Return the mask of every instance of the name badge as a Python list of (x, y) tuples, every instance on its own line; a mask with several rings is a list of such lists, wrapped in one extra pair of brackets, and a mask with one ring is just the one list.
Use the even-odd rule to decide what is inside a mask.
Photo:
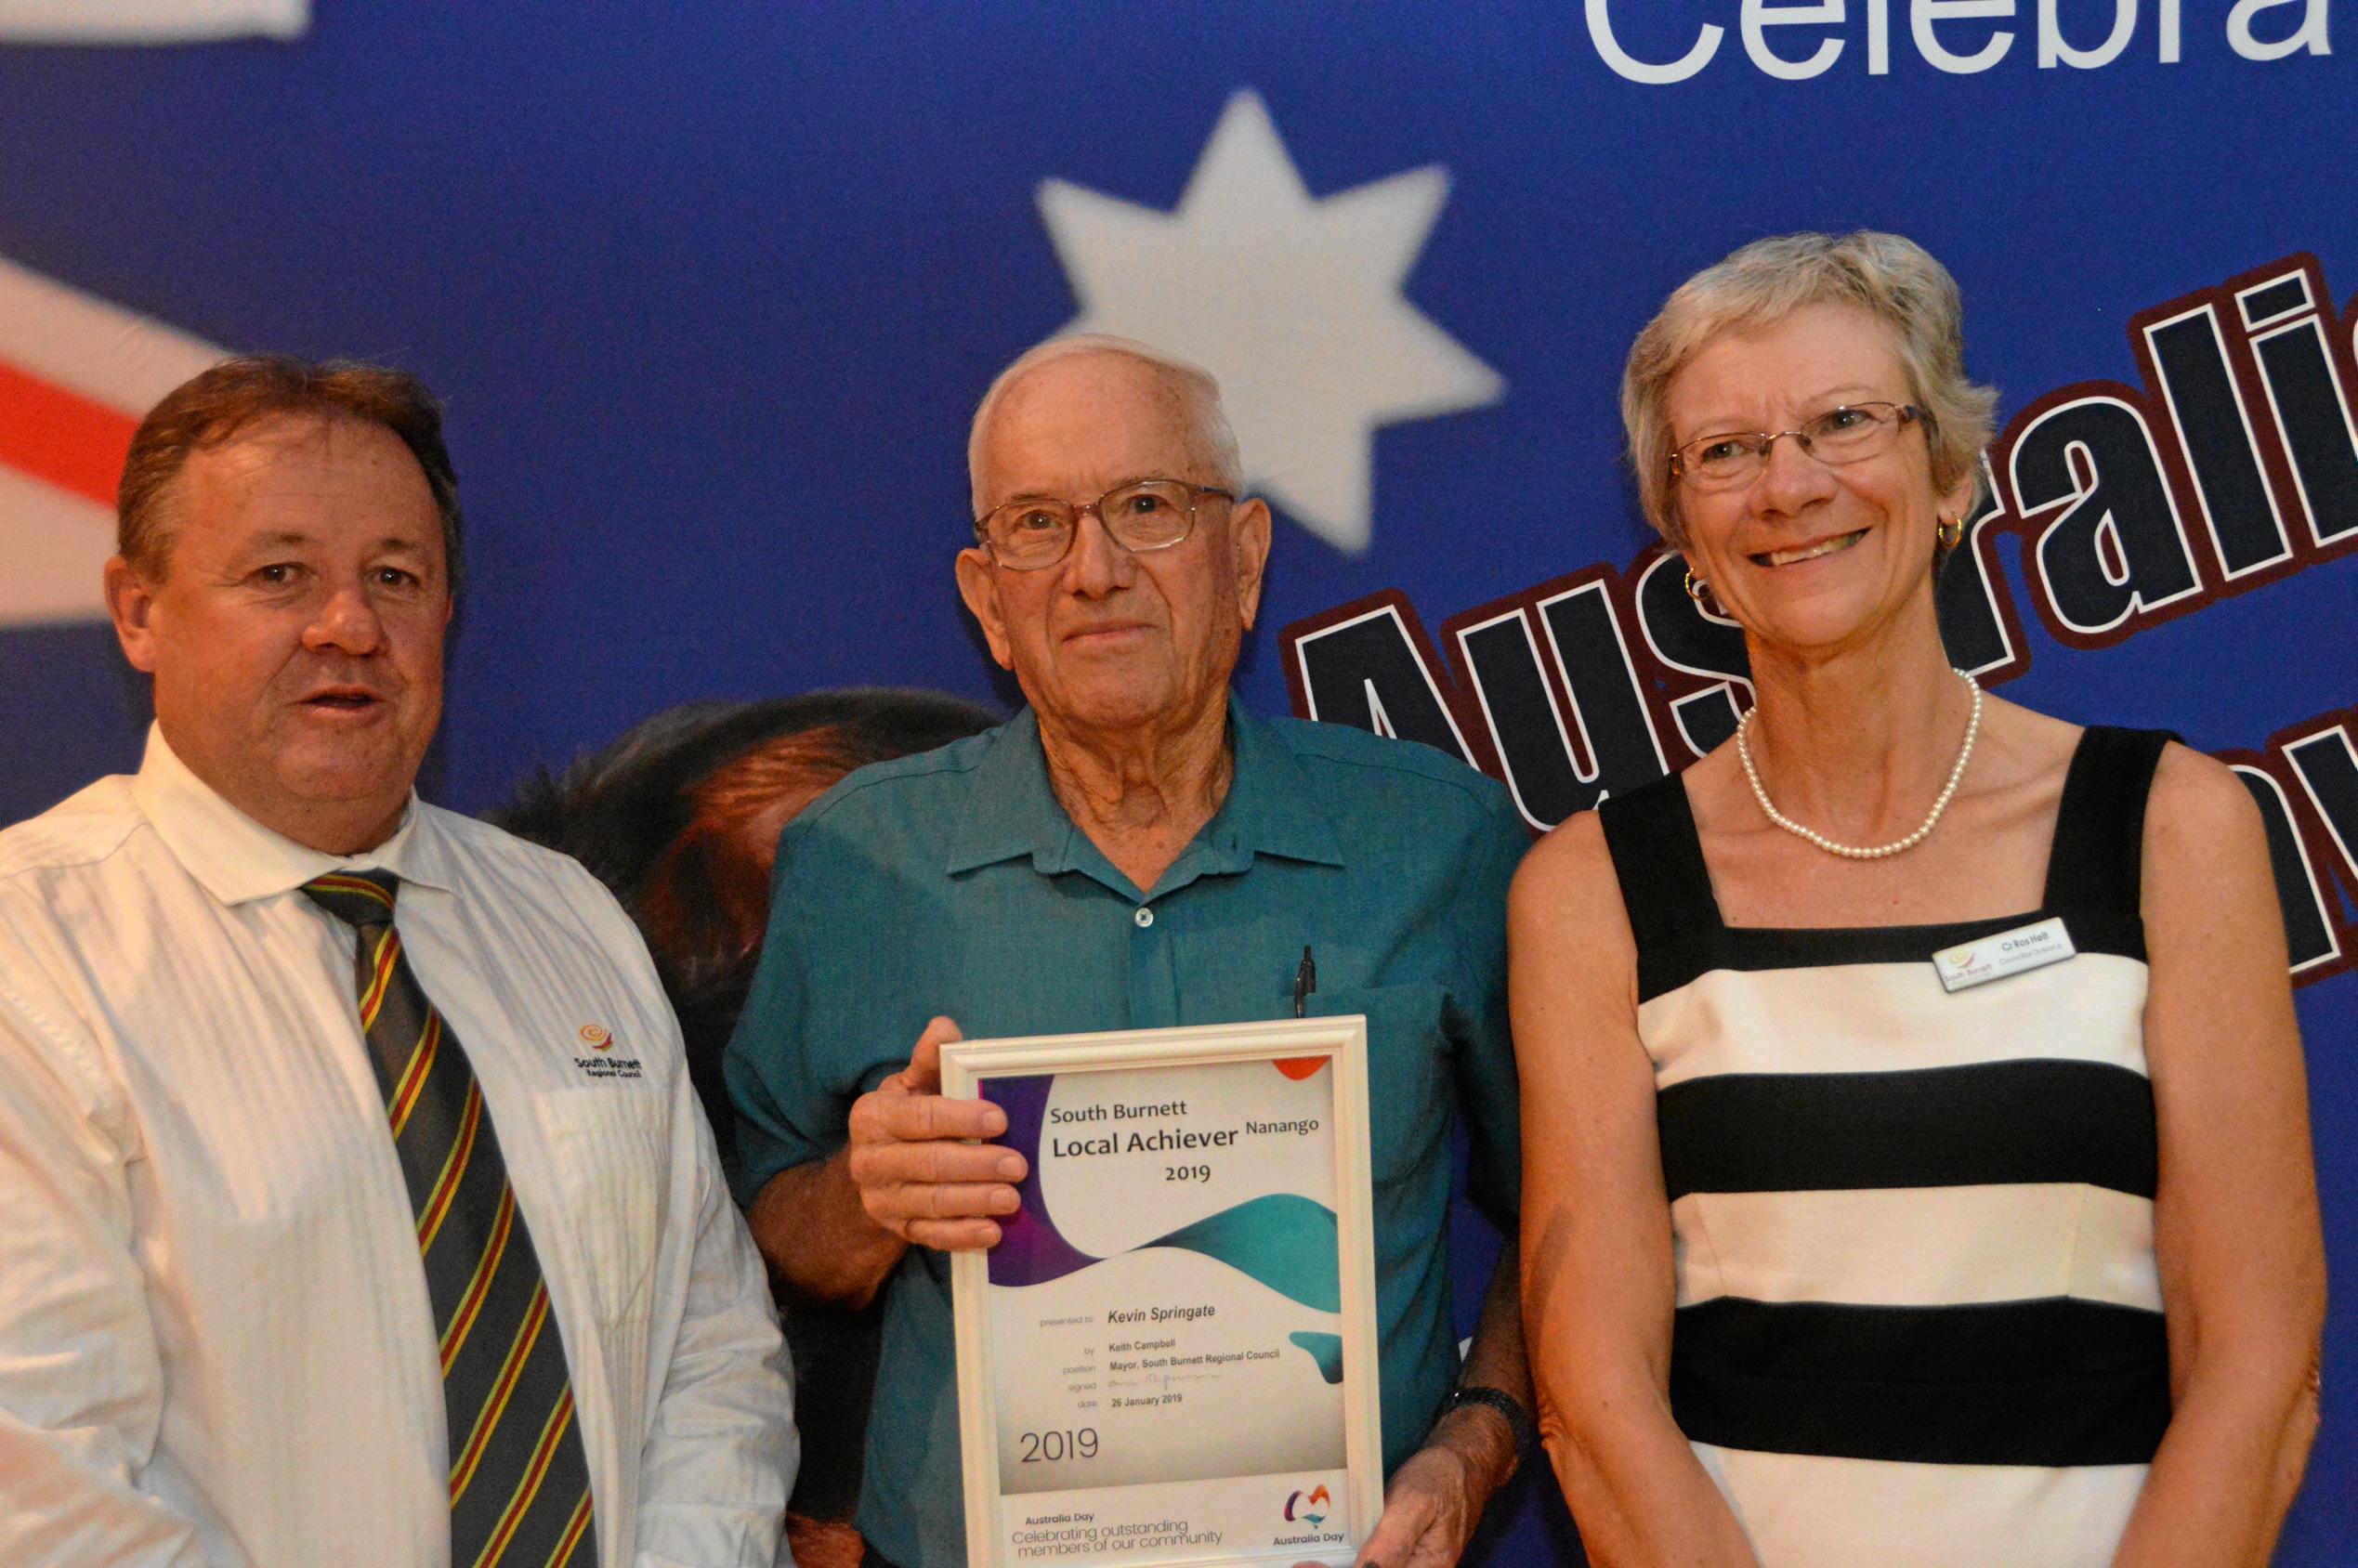
[(1999, 933), (1937, 953), (1932, 962), (1945, 990), (1950, 993), (2069, 959), (2076, 955), (2063, 919), (2059, 917)]

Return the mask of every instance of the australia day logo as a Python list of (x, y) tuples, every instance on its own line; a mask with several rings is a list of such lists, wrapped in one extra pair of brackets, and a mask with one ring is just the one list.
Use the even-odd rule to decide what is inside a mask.
[(1322, 1483), (1306, 1495), (1298, 1489), (1290, 1494), (1284, 1507), (1283, 1517), (1289, 1522), (1303, 1522), (1314, 1528), (1322, 1525), (1326, 1514), (1312, 1509), (1330, 1509), (1331, 1499), (1328, 1488)]

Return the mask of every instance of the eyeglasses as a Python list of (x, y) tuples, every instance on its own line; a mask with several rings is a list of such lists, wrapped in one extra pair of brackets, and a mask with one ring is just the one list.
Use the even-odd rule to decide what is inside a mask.
[(1764, 469), (1774, 442), (1789, 436), (1802, 451), (1825, 464), (1837, 466), (1862, 461), (1886, 450), (1906, 425), (1929, 418), (1919, 406), (1868, 401), (1833, 407), (1809, 419), (1801, 426), (1780, 432), (1723, 432), (1701, 437), (1675, 448), (1670, 460), (1670, 476), (1702, 492), (1723, 490), (1748, 485)]
[(1234, 502), (1233, 491), (1173, 479), (1146, 478), (1128, 482), (1080, 505), (1055, 498), (1010, 501), (976, 521), (976, 535), (1000, 564), (1015, 570), (1035, 570), (1057, 565), (1069, 551), (1081, 516), (1094, 511), (1109, 536), (1130, 553), (1140, 554), (1169, 548), (1183, 542), (1192, 531), (1199, 501), (1208, 496)]

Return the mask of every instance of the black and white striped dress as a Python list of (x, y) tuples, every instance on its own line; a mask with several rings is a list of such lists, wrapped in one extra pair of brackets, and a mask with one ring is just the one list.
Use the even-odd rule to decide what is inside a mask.
[[(1720, 919), (1683, 785), (1675, 776), (1601, 806), (1601, 820), (1637, 942), (1641, 1036), (1656, 1074), (1662, 1167), (1671, 1205), (1677, 1294), (1670, 1392), (1675, 1418), (1747, 1530), (1765, 1568), (1911, 1564), (2037, 1568), (2108, 1561), (2170, 1415), (2167, 1351), (2154, 1246), (2156, 1130), (2141, 1028), (2148, 979), (2138, 889), (2144, 803), (2166, 735), (2090, 727), (2066, 776), (2041, 909), (1973, 922), (1888, 928), (1732, 929)], [(1935, 975), (1935, 953), (2060, 915), (2078, 956), (1950, 993)]]

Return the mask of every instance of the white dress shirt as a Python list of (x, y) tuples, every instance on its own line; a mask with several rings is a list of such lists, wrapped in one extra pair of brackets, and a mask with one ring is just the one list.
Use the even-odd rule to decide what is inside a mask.
[(331, 869), (383, 868), (401, 877), (396, 922), (416, 976), (467, 1051), (538, 1253), (567, 1352), (606, 1568), (771, 1568), (798, 1454), (786, 1362), (762, 1266), (724, 1184), (684, 1066), (680, 1037), (639, 935), (607, 891), (572, 860), (415, 800), (386, 845), (345, 860), (305, 848), (253, 822), (197, 778), (152, 730), (139, 775), (105, 778), (39, 817), (0, 833), (0, 1564), (233, 1568), (445, 1568), (449, 1556), (449, 1464), (437, 1336), (407, 1191), (355, 1006), (351, 932), (298, 890)]

